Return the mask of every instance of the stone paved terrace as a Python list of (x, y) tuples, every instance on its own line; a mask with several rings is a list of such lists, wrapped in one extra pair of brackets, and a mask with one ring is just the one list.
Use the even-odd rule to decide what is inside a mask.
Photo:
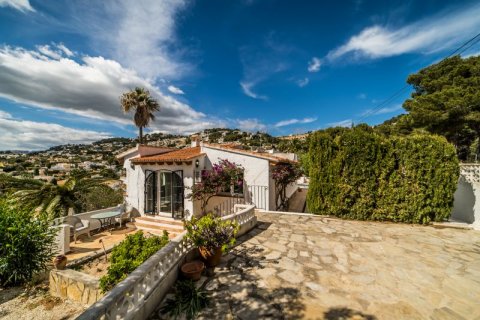
[(213, 295), (211, 306), (202, 312), (200, 319), (358, 319), (480, 319), (480, 232), (447, 228), (439, 229), (427, 226), (416, 226), (401, 224), (350, 221), (311, 216), (290, 215), (265, 213), (258, 215), (259, 221), (258, 227), (240, 239), (239, 244), (224, 258), (214, 277), (206, 281), (205, 286)]

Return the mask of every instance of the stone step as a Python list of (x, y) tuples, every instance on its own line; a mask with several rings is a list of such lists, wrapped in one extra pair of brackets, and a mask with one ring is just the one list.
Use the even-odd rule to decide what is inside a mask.
[(138, 217), (134, 220), (146, 221), (165, 224), (177, 225), (183, 227), (184, 224), (182, 220), (177, 220), (172, 218), (157, 216), (140, 216), (142, 217)]
[(136, 224), (140, 224), (153, 228), (158, 228), (162, 229), (166, 228), (175, 229), (172, 231), (178, 230), (183, 231), (184, 229), (183, 225), (173, 224), (171, 224), (167, 222), (163, 222), (155, 221), (144, 219), (136, 218), (134, 222)]
[[(163, 236), (163, 232), (165, 230), (158, 229), (154, 229), (141, 226), (136, 226), (137, 230), (143, 230), (141, 231), (146, 232), (159, 236)], [(171, 239), (172, 239), (179, 235), (181, 233), (179, 233), (166, 230), (168, 233), (168, 238)]]
[(154, 230), (158, 230), (162, 231), (165, 230), (169, 232), (171, 232), (180, 233), (184, 231), (183, 227), (176, 226), (164, 224), (159, 224), (149, 223), (139, 222), (135, 221), (134, 223), (137, 228), (146, 228)]
[[(137, 225), (133, 222), (131, 223), (127, 223), (127, 227), (128, 227), (131, 229), (137, 230), (141, 230), (147, 233), (150, 233), (155, 235), (162, 236), (164, 231), (163, 229), (144, 227), (146, 226)], [(172, 239), (178, 236), (181, 232), (174, 232), (166, 230), (168, 232), (169, 238), (170, 239)]]

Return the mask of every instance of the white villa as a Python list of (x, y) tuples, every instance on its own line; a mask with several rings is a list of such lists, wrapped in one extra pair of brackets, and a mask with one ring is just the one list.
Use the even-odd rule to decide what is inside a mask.
[[(244, 182), (243, 190), (237, 190), (236, 194), (223, 194), (210, 199), (207, 207), (207, 211), (213, 210), (214, 206), (218, 206), (234, 198), (256, 205), (259, 209), (276, 210), (275, 197), (275, 185), (271, 175), (272, 168), (278, 163), (295, 160), (295, 154), (281, 154), (246, 151), (229, 145), (208, 144), (201, 142), (194, 135), (191, 147), (176, 149), (139, 145), (118, 155), (117, 159), (123, 164), (126, 188), (126, 203), (135, 209), (142, 216), (155, 216), (163, 218), (184, 218), (189, 219), (194, 215), (200, 214), (200, 204), (187, 198), (190, 187), (201, 179), (201, 171), (212, 169), (212, 164), (217, 163), (222, 159), (226, 159), (243, 167), (244, 171)], [(296, 183), (287, 189), (287, 196), (291, 196), (297, 189)]]

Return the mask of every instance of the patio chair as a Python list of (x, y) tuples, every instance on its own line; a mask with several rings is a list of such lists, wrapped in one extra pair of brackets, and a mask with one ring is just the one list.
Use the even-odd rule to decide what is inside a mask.
[(120, 224), (120, 229), (122, 226), (122, 224), (124, 221), (131, 222), (131, 207), (125, 204), (119, 204), (118, 207), (120, 211), (120, 216), (116, 217), (115, 220), (117, 222)]
[(77, 243), (77, 237), (81, 235), (86, 234), (90, 237), (89, 221), (87, 220), (81, 220), (80, 218), (73, 216), (68, 216), (64, 218), (64, 223), (70, 225), (72, 230), (73, 230), (74, 242)]

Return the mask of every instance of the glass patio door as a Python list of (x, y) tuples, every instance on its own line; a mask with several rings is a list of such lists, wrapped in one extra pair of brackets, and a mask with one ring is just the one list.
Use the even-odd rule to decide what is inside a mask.
[(182, 169), (177, 171), (160, 171), (159, 175), (160, 189), (160, 213), (169, 213), (175, 218), (183, 217), (184, 205), (184, 196), (183, 177), (183, 173)]
[(156, 172), (152, 171), (146, 171), (145, 174), (145, 204), (144, 209), (145, 213), (154, 214), (156, 213), (157, 209), (157, 176)]
[(161, 171), (160, 174), (160, 212), (165, 213), (170, 213), (172, 210), (172, 172), (166, 171)]
[(180, 170), (172, 172), (172, 217), (177, 218), (183, 218), (184, 210), (184, 196), (183, 175), (183, 171)]

